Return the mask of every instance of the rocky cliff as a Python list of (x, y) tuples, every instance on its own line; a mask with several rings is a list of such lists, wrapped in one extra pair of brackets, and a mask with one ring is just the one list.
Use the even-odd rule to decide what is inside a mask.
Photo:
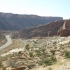
[(70, 20), (66, 20), (61, 28), (59, 29), (58, 34), (61, 36), (66, 36), (70, 35)]
[(64, 20), (60, 21), (57, 21), (46, 24), (41, 25), (36, 27), (28, 28), (26, 30), (26, 28), (19, 31), (20, 32), (16, 34), (15, 33), (13, 37), (17, 37), (26, 38), (39, 37), (43, 37), (57, 35), (62, 36), (66, 36), (70, 35), (70, 20)]
[(18, 34), (20, 36), (18, 37), (25, 38), (38, 37), (43, 37), (50, 36), (57, 35), (58, 30), (63, 26), (65, 20), (61, 20), (63, 21), (57, 21), (46, 24), (35, 27), (26, 29), (26, 28), (19, 31), (19, 33), (14, 35), (15, 38)]

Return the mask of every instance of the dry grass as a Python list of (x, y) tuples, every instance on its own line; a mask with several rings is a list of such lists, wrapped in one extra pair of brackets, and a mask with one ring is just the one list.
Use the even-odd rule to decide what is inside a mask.
[[(43, 43), (43, 45), (41, 46), (42, 48), (41, 47), (39, 51), (41, 50), (41, 52), (46, 54), (45, 52), (42, 52), (43, 50), (42, 49), (43, 49), (43, 46), (45, 46), (46, 52), (49, 52), (47, 50), (53, 50), (53, 49), (57, 51), (58, 49), (57, 48), (54, 48), (54, 45), (51, 45), (52, 47), (50, 48), (50, 47), (48, 47), (47, 43), (51, 42), (52, 44), (54, 44), (53, 42), (55, 41), (57, 41), (57, 44), (55, 44), (55, 47), (59, 47), (59, 51), (61, 55), (61, 53), (64, 53), (61, 50), (64, 50), (63, 48), (60, 48), (60, 45), (59, 46), (57, 45), (59, 42), (66, 41), (66, 40), (69, 40), (67, 38), (65, 39), (65, 38), (60, 38), (60, 41), (58, 42), (59, 38), (58, 37), (54, 37), (55, 38), (51, 37), (47, 39), (40, 39), (37, 41), (37, 44), (34, 44), (34, 42), (30, 42), (30, 41), (25, 41), (26, 42), (26, 44), (29, 44), (30, 48), (32, 49), (32, 47), (35, 47), (35, 45), (38, 47)], [(38, 66), (39, 67), (33, 68), (33, 69), (29, 69), (29, 70), (58, 70), (58, 68), (60, 68), (60, 66), (62, 66), (62, 65), (66, 65), (67, 62), (70, 62), (69, 60), (66, 60), (66, 59), (62, 58), (62, 60), (58, 60), (55, 64), (48, 66), (45, 67), (44, 66)], [(20, 47), (23, 47), (24, 43), (21, 40), (18, 39), (12, 39), (13, 42), (12, 42), (13, 43), (6, 48), (5, 49), (1, 50), (2, 53), (8, 52), (10, 50), (15, 48), (20, 48)], [(16, 67), (21, 66), (24, 63), (30, 64), (30, 61), (32, 61), (31, 65), (33, 62), (37, 64), (37, 62), (36, 62), (37, 61), (37, 58), (33, 58), (37, 56), (34, 54), (34, 56), (33, 57), (30, 57), (30, 55), (29, 54), (25, 53), (25, 51), (23, 52), (25, 55), (22, 54), (20, 55), (20, 58), (21, 56), (25, 56), (26, 58), (23, 61), (25, 61), (25, 62), (22, 62), (22, 60), (19, 60), (19, 59), (16, 62), (20, 61), (19, 65)], [(64, 45), (61, 45), (61, 47), (67, 48), (68, 47), (68, 49), (70, 44), (66, 44), (66, 45), (65, 44)], [(37, 57), (39, 57), (43, 59), (44, 57), (42, 55), (44, 55), (44, 54), (42, 54), (39, 56), (39, 55)], [(30, 52), (34, 53), (34, 50), (33, 51), (31, 50), (31, 51), (27, 51), (29, 53)], [(14, 65), (18, 65), (14, 63)], [(47, 55), (45, 55), (46, 57)], [(41, 55), (42, 57), (40, 57)], [(50, 46), (50, 43), (49, 46)], [(47, 53), (50, 54), (50, 53)], [(17, 57), (18, 55), (16, 56)], [(61, 41), (61, 40), (63, 40)], [(33, 46), (31, 47), (31, 46)], [(27, 57), (27, 56), (29, 56)], [(47, 58), (45, 57), (45, 58)], [(38, 61), (40, 61), (38, 60)], [(69, 37), (68, 37), (69, 38)], [(65, 39), (65, 40), (64, 39)], [(67, 45), (67, 46), (66, 46)], [(57, 54), (58, 55), (58, 54)], [(43, 57), (43, 58), (42, 57)], [(27, 61), (26, 61), (27, 60)], [(36, 61), (35, 60), (36, 60)], [(22, 63), (22, 64), (21, 63)]]

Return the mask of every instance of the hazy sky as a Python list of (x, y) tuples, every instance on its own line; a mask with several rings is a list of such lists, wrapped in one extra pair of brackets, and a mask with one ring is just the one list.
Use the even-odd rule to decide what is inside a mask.
[(69, 19), (70, 17), (70, 0), (0, 0), (0, 12), (7, 12), (11, 13), (24, 14), (33, 14), (41, 16), (59, 16), (64, 18), (65, 19)]

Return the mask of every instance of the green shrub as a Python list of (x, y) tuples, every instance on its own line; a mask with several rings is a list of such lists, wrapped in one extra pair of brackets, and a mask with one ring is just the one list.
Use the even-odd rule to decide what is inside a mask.
[(32, 41), (36, 44), (37, 44), (37, 41)]
[(52, 55), (51, 54), (50, 58), (53, 63), (57, 61), (56, 57)]
[(28, 43), (25, 47), (28, 51), (30, 48)]
[(39, 63), (42, 65), (48, 65), (46, 66), (52, 65), (52, 61), (50, 59), (46, 59), (44, 60), (43, 60)]
[(0, 61), (0, 67), (2, 67), (2, 61)]
[(56, 50), (51, 50), (50, 52), (54, 55)]
[(31, 52), (29, 53), (30, 57), (33, 57), (33, 52)]
[(41, 54), (40, 50), (37, 50), (35, 51), (37, 56), (41, 56)]
[(64, 51), (65, 55), (66, 58), (70, 58), (70, 51)]
[(52, 70), (50, 67), (48, 70)]

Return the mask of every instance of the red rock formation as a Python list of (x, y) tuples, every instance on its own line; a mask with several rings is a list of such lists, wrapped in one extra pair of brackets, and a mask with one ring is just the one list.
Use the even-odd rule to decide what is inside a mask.
[(61, 37), (70, 35), (70, 30), (66, 29), (64, 29), (60, 31), (60, 35)]
[(70, 20), (66, 20), (63, 25), (61, 29), (59, 29), (58, 34), (61, 36), (66, 36), (70, 35)]
[(70, 20), (65, 20), (67, 21), (64, 20), (60, 20), (62, 21), (58, 21), (52, 22), (48, 24), (46, 24), (39, 26), (31, 28), (29, 28), (25, 29), (27, 28), (20, 30), (18, 34), (13, 36), (15, 37), (13, 38), (18, 37), (16, 36), (19, 34), (19, 37), (22, 38), (26, 38), (39, 37), (43, 37), (50, 36), (57, 35), (58, 32), (58, 35), (62, 36), (66, 36), (70, 35)]
[(65, 27), (67, 28), (65, 29), (70, 29), (70, 20), (67, 20), (66, 23)]
[(43, 37), (50, 36), (57, 35), (57, 33), (61, 26), (62, 27), (64, 23), (64, 20), (60, 21), (52, 22), (51, 23), (39, 26), (31, 28), (25, 29), (20, 30), (19, 33), (20, 38), (26, 38), (39, 37)]

